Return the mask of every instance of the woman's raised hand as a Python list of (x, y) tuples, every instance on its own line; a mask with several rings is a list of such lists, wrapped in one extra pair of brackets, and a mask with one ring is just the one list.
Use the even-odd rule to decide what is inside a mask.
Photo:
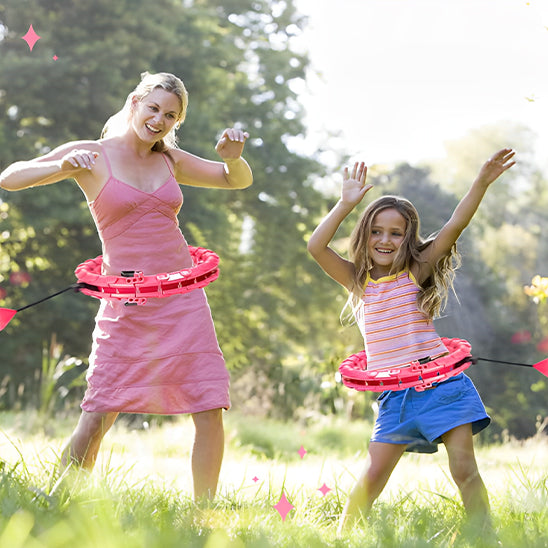
[(239, 159), (242, 154), (245, 142), (249, 135), (248, 133), (242, 130), (234, 128), (225, 129), (215, 148), (216, 151), (223, 160)]
[(95, 163), (95, 160), (99, 154), (88, 150), (80, 149), (74, 149), (61, 158), (61, 169), (64, 171), (72, 171), (82, 169), (91, 170)]
[(341, 195), (341, 201), (353, 207), (361, 201), (368, 190), (369, 190), (374, 186), (371, 184), (366, 184), (367, 168), (364, 162), (356, 162), (351, 172), (348, 167), (344, 167), (342, 188)]

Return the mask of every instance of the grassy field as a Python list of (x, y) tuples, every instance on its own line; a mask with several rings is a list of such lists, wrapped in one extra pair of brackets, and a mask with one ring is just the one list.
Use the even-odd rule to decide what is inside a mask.
[[(81, 472), (66, 486), (51, 495), (57, 456), (75, 421), (75, 417), (37, 428), (38, 418), (29, 413), (0, 415), (0, 457), (3, 463), (0, 473), (0, 548), (109, 548), (113, 547), (144, 548), (198, 547), (215, 548), (311, 547), (322, 546), (345, 547), (502, 546), (519, 548), (548, 546), (548, 439), (542, 438), (477, 448), (479, 466), (490, 494), (496, 539), (465, 528), (459, 496), (448, 474), (444, 448), (435, 455), (408, 454), (402, 459), (369, 519), (338, 538), (335, 527), (347, 494), (364, 464), (366, 444), (371, 427), (366, 423), (319, 418), (308, 425), (286, 424), (240, 416), (232, 412), (226, 415), (227, 440), (218, 498), (207, 507), (198, 507), (191, 501), (190, 454), (193, 430), (189, 418), (150, 424), (118, 422), (105, 440), (95, 472), (90, 475)], [(283, 494), (292, 507), (284, 520), (275, 508)], [(299, 448), (306, 450), (301, 459)]]

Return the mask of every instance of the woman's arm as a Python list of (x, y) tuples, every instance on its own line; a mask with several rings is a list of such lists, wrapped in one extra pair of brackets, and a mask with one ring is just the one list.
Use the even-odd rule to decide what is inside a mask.
[(89, 173), (95, 162), (98, 153), (93, 150), (96, 146), (94, 141), (86, 142), (82, 141), (68, 143), (57, 148), (45, 155), (31, 160), (15, 162), (6, 168), (0, 175), (0, 187), (9, 191), (14, 191), (57, 182), (69, 178), (86, 178), (84, 174)]
[(178, 182), (182, 184), (212, 188), (241, 189), (249, 187), (253, 181), (252, 173), (248, 164), (241, 156), (248, 133), (232, 128), (224, 131), (216, 146), (216, 150), (224, 162), (209, 161), (181, 150), (171, 148), (170, 153), (175, 162), (175, 175)]
[(443, 227), (431, 243), (421, 254), (421, 260), (426, 262), (430, 271), (421, 272), (420, 277), (422, 281), (430, 275), (431, 270), (440, 258), (448, 254), (462, 232), (468, 225), (478, 208), (489, 186), (503, 173), (516, 163), (512, 159), (516, 153), (510, 149), (504, 148), (493, 155), (482, 167), (478, 175), (468, 191), (456, 207), (450, 219)]
[(355, 163), (351, 175), (345, 167), (341, 194), (341, 198), (329, 213), (321, 222), (310, 237), (307, 248), (311, 255), (328, 275), (340, 284), (350, 290), (353, 284), (355, 268), (353, 263), (345, 259), (328, 246), (341, 223), (354, 208), (363, 198), (372, 185), (366, 183), (367, 167), (363, 163)]

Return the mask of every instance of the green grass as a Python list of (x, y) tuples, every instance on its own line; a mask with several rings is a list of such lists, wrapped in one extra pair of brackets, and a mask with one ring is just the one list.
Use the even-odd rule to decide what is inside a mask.
[[(136, 431), (118, 423), (105, 440), (95, 472), (78, 474), (51, 495), (57, 456), (74, 421), (66, 421), (66, 431), (52, 436), (34, 430), (32, 414), (0, 415), (0, 456), (4, 462), (0, 470), (0, 548), (142, 548), (201, 547), (214, 548), (341, 547), (504, 546), (514, 548), (548, 546), (548, 476), (546, 464), (548, 445), (546, 438), (478, 448), (478, 462), (490, 494), (495, 532), (500, 543), (464, 526), (463, 511), (455, 488), (448, 476), (444, 449), (435, 455), (405, 455), (369, 518), (339, 538), (336, 534), (337, 522), (348, 492), (363, 465), (370, 427), (367, 423), (320, 420), (306, 426), (282, 423), (226, 414), (227, 445), (218, 498), (207, 507), (197, 507), (191, 499), (189, 454), (192, 440), (191, 421), (183, 418)], [(283, 492), (294, 507), (283, 521), (274, 507)], [(318, 489), (324, 482), (332, 490), (324, 496)], [(297, 452), (302, 445), (307, 452), (302, 460)]]

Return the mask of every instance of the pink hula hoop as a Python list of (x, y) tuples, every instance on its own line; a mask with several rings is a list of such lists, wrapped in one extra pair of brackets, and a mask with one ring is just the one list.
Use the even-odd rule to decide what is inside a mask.
[(78, 289), (84, 294), (102, 299), (122, 300), (129, 304), (144, 305), (148, 298), (161, 298), (186, 293), (195, 289), (202, 288), (217, 279), (219, 274), (219, 256), (212, 251), (204, 248), (189, 246), (189, 250), (194, 263), (194, 266), (171, 273), (166, 273), (144, 276), (141, 271), (123, 271), (120, 276), (102, 275), (102, 256), (87, 260), (79, 265), (74, 272), (80, 284)]
[(412, 387), (419, 392), (432, 387), (433, 383), (440, 382), (458, 374), (466, 369), (474, 362), (470, 353), (471, 347), (467, 340), (442, 338), (442, 341), (449, 351), (449, 354), (425, 363), (415, 361), (398, 368), (387, 368), (367, 371), (367, 360), (365, 350), (351, 356), (342, 362), (339, 367), (339, 371), (342, 377), (342, 381), (345, 386), (361, 391), (370, 391), (379, 392), (387, 390), (401, 390)]

